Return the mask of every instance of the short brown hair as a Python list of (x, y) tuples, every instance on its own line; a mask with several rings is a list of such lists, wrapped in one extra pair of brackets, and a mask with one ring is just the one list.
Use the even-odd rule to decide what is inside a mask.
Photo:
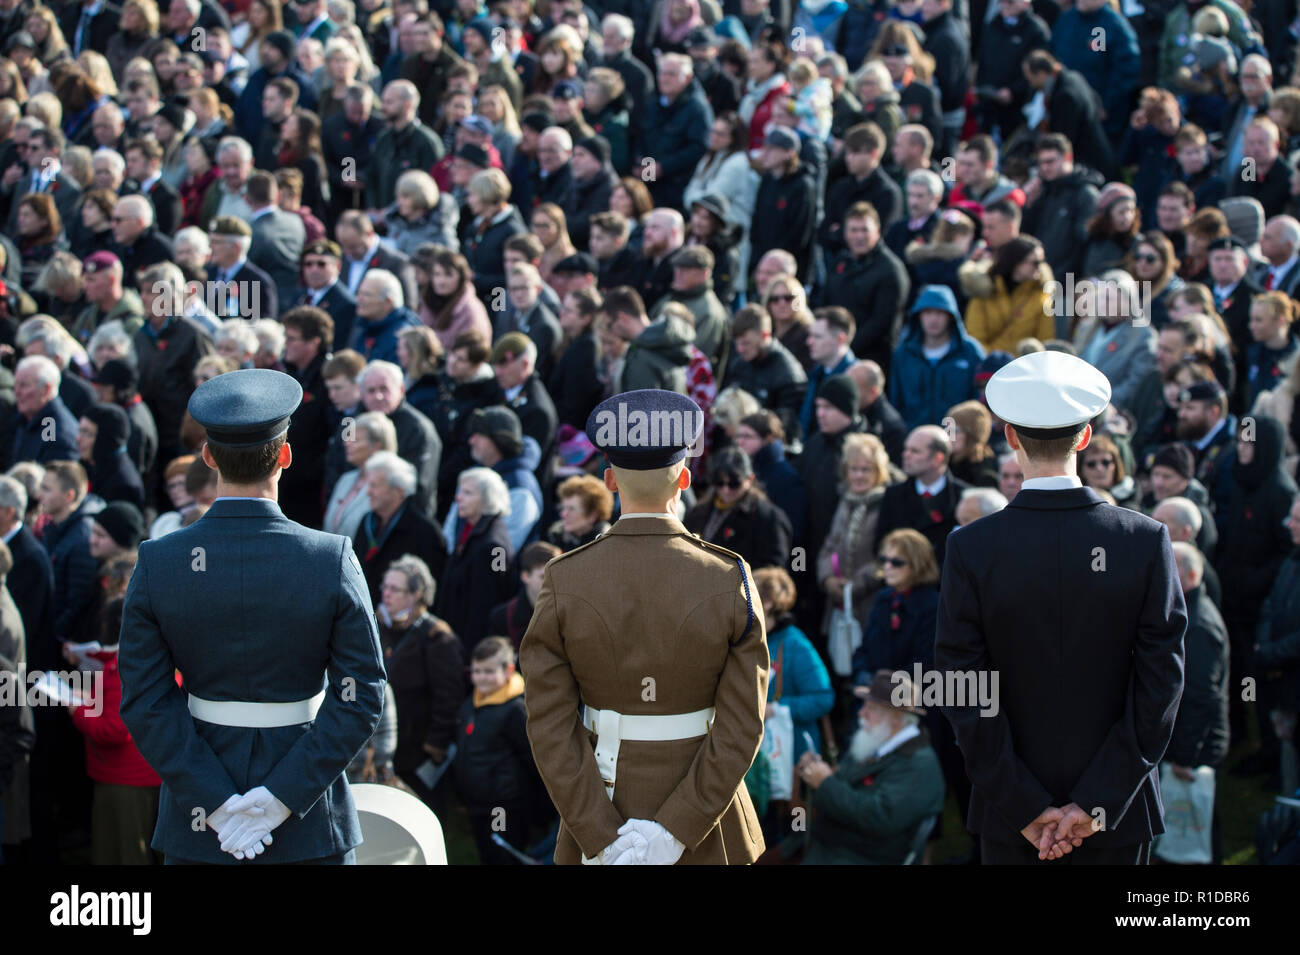
[(868, 201), (860, 201), (852, 204), (844, 213), (843, 220), (846, 224), (851, 219), (866, 219), (874, 222), (878, 228), (882, 225), (878, 210)]
[(305, 305), (293, 308), (283, 314), (280, 321), (287, 328), (293, 328), (300, 332), (306, 340), (321, 339), (321, 351), (328, 352), (332, 346), (334, 334), (334, 321), (327, 311), (318, 307)]
[(537, 541), (525, 546), (520, 553), (519, 560), (519, 570), (524, 573), (530, 573), (535, 570), (546, 565), (553, 558), (560, 555), (562, 551), (558, 546), (544, 541)]
[(1083, 431), (1082, 427), (1078, 432), (1064, 437), (1047, 439), (1030, 438), (1017, 432), (1017, 437), (1026, 454), (1031, 460), (1058, 463), (1069, 458), (1076, 450)]
[(123, 155), (133, 150), (137, 150), (149, 161), (161, 160), (164, 154), (162, 148), (155, 140), (142, 138), (135, 138), (126, 142), (123, 151)]
[(233, 484), (250, 484), (265, 480), (273, 473), (278, 466), (280, 451), (287, 439), (287, 435), (282, 435), (267, 443), (249, 448), (227, 448), (208, 442), (207, 445), (217, 466), (220, 477)]
[(191, 497), (195, 497), (199, 492), (215, 483), (217, 478), (217, 473), (208, 466), (201, 456), (190, 456), (190, 461), (185, 472), (185, 490)]
[(822, 320), (832, 332), (845, 334), (850, 343), (855, 335), (855, 322), (851, 313), (845, 308), (841, 306), (824, 306), (816, 309), (813, 314), (815, 320)]
[(886, 143), (886, 137), (878, 125), (869, 121), (852, 126), (845, 132), (844, 141), (844, 150), (855, 152), (880, 152), (884, 150)]
[(479, 641), (474, 647), (471, 654), (472, 662), (479, 662), (497, 660), (504, 668), (515, 664), (515, 650), (509, 639), (501, 636), (489, 636)]
[(733, 339), (752, 331), (772, 333), (772, 323), (770, 314), (762, 305), (750, 304), (743, 307), (736, 312), (732, 320), (732, 335)]
[(557, 498), (561, 499), (572, 496), (579, 498), (585, 511), (590, 514), (594, 513), (598, 521), (608, 521), (612, 514), (613, 504), (613, 496), (601, 480), (589, 475), (577, 475), (568, 478), (561, 483), (557, 490)]
[(522, 233), (510, 237), (503, 243), (503, 251), (517, 252), (525, 256), (528, 261), (534, 263), (539, 262), (545, 250), (540, 239), (532, 233)]
[(601, 312), (612, 317), (621, 314), (642, 316), (646, 314), (644, 301), (639, 293), (630, 286), (617, 286), (605, 292)]
[(44, 465), (47, 473), (52, 474), (64, 492), (71, 490), (75, 492), (77, 500), (81, 500), (87, 493), (89, 484), (86, 470), (80, 462), (76, 461), (63, 460), (49, 462)]
[(491, 349), (484, 335), (479, 330), (468, 330), (457, 335), (452, 344), (450, 351), (465, 350), (467, 359), (474, 365), (479, 365), (488, 359), (491, 353)]
[(164, 480), (169, 481), (178, 476), (184, 475), (197, 456), (193, 454), (186, 454), (173, 459), (167, 464), (164, 473)]
[(335, 353), (324, 364), (322, 368), (322, 378), (326, 380), (338, 377), (345, 377), (354, 382), (366, 365), (366, 359), (359, 353), (350, 349), (344, 349)]

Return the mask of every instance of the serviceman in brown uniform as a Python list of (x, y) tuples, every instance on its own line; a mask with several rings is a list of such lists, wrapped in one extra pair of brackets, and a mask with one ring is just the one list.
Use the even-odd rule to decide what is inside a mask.
[(700, 433), (703, 415), (690, 399), (668, 391), (642, 390), (615, 395), (598, 406), (587, 421), (587, 435), (607, 455), (606, 487), (619, 493), (622, 516), (604, 536), (551, 561), (521, 648), (520, 665), (526, 681), (527, 730), (538, 769), (562, 820), (555, 855), (558, 864), (732, 864), (753, 862), (765, 849), (759, 823), (743, 781), (761, 743), (769, 663), (763, 614), (748, 565), (737, 554), (689, 534), (676, 516), (681, 491), (691, 484), (685, 455)]

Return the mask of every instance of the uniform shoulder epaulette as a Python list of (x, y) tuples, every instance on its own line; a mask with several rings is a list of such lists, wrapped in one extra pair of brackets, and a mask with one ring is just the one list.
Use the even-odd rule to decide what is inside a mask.
[(688, 532), (689, 536), (705, 548), (715, 552), (726, 557), (729, 562), (733, 562), (738, 559), (743, 559), (738, 553), (703, 538), (699, 535), (692, 532)]
[(572, 556), (584, 550), (601, 541), (610, 533), (607, 531), (588, 542), (556, 556), (548, 563), (552, 564)]

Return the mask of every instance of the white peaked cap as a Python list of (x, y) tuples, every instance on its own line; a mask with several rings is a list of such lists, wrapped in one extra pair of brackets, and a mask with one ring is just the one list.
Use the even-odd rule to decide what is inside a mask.
[(986, 383), (985, 397), (990, 409), (1000, 420), (1013, 426), (1042, 431), (1062, 431), (1062, 437), (1090, 421), (1106, 409), (1111, 397), (1111, 386), (1106, 376), (1086, 361), (1067, 353), (1049, 350), (1025, 355), (1003, 366)]

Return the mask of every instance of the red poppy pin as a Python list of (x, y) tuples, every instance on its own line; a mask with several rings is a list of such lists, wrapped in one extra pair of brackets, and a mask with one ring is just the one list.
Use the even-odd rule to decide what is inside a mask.
[(60, 183), (55, 179), (49, 186), (49, 192), (54, 193), (58, 191), (60, 187)]
[(776, 202), (776, 208), (780, 210), (786, 208), (787, 204), (787, 200), (783, 197)]
[(168, 344), (168, 340), (164, 339), (160, 339), (157, 343), (158, 350), (166, 350)]
[(593, 128), (595, 132), (599, 133), (603, 132), (603, 124), (595, 124)]
[(1226, 311), (1232, 307), (1233, 302), (1233, 298), (1227, 298), (1223, 304), (1222, 311)]
[(922, 110), (920, 105), (916, 104), (909, 104), (906, 109), (909, 119), (916, 120), (921, 116)]
[(308, 403), (314, 400), (314, 395), (309, 392), (304, 392), (303, 397), (303, 402)]
[(380, 260), (377, 254), (370, 260), (370, 267), (376, 267), (380, 264)]
[(1246, 520), (1251, 520), (1253, 517), (1253, 513), (1251, 508), (1247, 507), (1244, 510), (1244, 516)]
[(842, 261), (836, 264), (836, 272), (842, 274), (845, 270), (847, 264)]
[(943, 515), (937, 508), (930, 511), (930, 518), (935, 523), (941, 523), (943, 520)]
[(862, 779), (862, 786), (870, 786), (874, 784), (874, 776), (867, 776)]
[(471, 722), (467, 723), (465, 730), (466, 735), (472, 735), (474, 731), (474, 724), (471, 720)]
[(347, 131), (342, 133), (342, 139), (346, 142), (351, 140), (351, 133)]
[(875, 20), (880, 21), (884, 20), (886, 16), (886, 12), (880, 11), (882, 12), (877, 12), (874, 16)]
[(379, 551), (379, 546), (370, 546), (366, 552), (363, 559), (367, 562), (371, 561), (376, 556)]
[(724, 538), (729, 539), (734, 536), (734, 529), (729, 527), (724, 529), (723, 534)]
[(890, 626), (891, 630), (899, 630), (901, 627), (901, 616), (896, 612), (891, 612), (890, 617)]
[(1112, 342), (1107, 345), (1106, 351), (1109, 353), (1115, 352), (1118, 348), (1118, 342)]
[(1168, 157), (1172, 158), (1176, 158), (1176, 150), (1174, 145), (1175, 144), (1171, 143), (1167, 146), (1165, 151)]

